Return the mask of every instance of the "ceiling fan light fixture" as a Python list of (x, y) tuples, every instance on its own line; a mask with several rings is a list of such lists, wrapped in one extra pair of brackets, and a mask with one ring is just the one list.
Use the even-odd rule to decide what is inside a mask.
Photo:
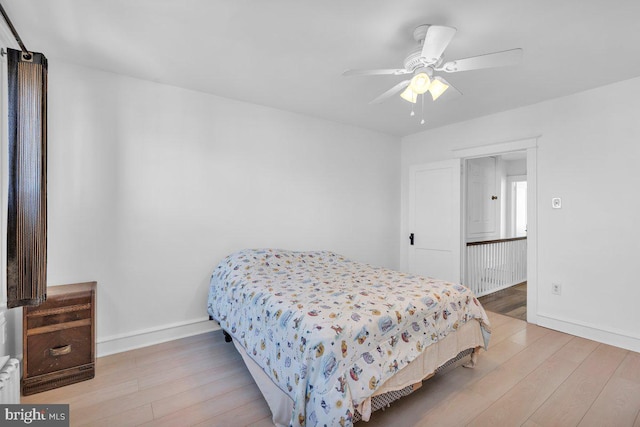
[[(415, 29), (413, 35), (415, 40), (421, 45), (411, 50), (404, 60), (404, 68), (361, 70), (348, 70), (343, 73), (344, 76), (371, 75), (408, 75), (406, 80), (398, 83), (374, 99), (369, 103), (379, 103), (400, 93), (401, 98), (414, 105), (417, 103), (418, 95), (422, 95), (421, 103), (424, 104), (424, 95), (428, 90), (434, 102), (450, 88), (450, 93), (462, 95), (460, 91), (443, 77), (434, 75), (434, 72), (456, 73), (456, 72), (498, 67), (517, 64), (521, 61), (523, 50), (518, 48), (444, 62), (444, 52), (456, 33), (456, 28), (442, 25), (423, 24)], [(413, 109), (411, 115), (414, 115)]]
[(418, 94), (412, 89), (411, 84), (400, 94), (401, 98), (411, 103), (415, 104), (417, 101), (417, 96)]
[(431, 83), (430, 88), (429, 86), (429, 91), (431, 94), (433, 101), (434, 101), (440, 97), (449, 87), (449, 85), (440, 80), (437, 76)]

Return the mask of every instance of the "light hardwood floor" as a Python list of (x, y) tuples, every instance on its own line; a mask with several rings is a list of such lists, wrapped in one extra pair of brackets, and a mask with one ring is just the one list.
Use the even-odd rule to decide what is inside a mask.
[(527, 309), (527, 282), (518, 284), (491, 294), (480, 297), (478, 299), (486, 310), (512, 317), (526, 321)]
[[(591, 426), (640, 427), (640, 354), (528, 324), (520, 320), (489, 312), (493, 330), (489, 351), (481, 353), (477, 367), (472, 369), (455, 366), (425, 382), (421, 389), (391, 405), (388, 409), (373, 414), (371, 421), (357, 423), (362, 427), (399, 426)], [(96, 379), (22, 398), (22, 403), (70, 403), (72, 425), (115, 426), (272, 426), (269, 409), (232, 344), (224, 342), (221, 330), (98, 359)]]

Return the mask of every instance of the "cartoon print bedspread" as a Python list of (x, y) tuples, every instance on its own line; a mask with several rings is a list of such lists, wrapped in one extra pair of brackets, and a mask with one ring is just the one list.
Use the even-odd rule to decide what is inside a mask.
[(425, 348), (472, 319), (479, 321), (488, 340), (489, 323), (485, 312), (470, 290), (459, 285), (371, 266), (353, 261), (331, 252), (299, 252), (266, 249), (240, 251), (229, 256), (220, 263), (212, 274), (207, 312), (230, 334), (243, 345), (247, 352), (295, 403), (290, 425), (295, 426), (351, 426), (354, 409), (390, 377), (409, 363)]

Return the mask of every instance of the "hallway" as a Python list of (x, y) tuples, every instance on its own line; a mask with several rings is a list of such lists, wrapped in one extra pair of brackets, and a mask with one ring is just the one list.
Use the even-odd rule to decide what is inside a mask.
[(526, 303), (527, 299), (527, 281), (519, 284), (479, 298), (478, 299), (486, 310), (505, 315), (511, 317), (526, 321), (527, 311)]

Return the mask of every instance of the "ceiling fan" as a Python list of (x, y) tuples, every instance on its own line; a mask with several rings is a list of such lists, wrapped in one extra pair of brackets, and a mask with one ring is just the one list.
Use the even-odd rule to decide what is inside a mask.
[(379, 103), (402, 91), (401, 96), (404, 100), (416, 104), (418, 95), (423, 95), (428, 91), (435, 102), (448, 88), (462, 94), (443, 77), (434, 73), (443, 71), (449, 73), (504, 66), (517, 64), (521, 59), (523, 50), (519, 48), (445, 62), (442, 54), (453, 38), (457, 30), (452, 27), (437, 25), (420, 25), (413, 31), (413, 38), (422, 45), (411, 52), (404, 60), (404, 68), (394, 69), (378, 69), (364, 70), (352, 69), (344, 71), (343, 76), (396, 75), (414, 75), (409, 79), (402, 81), (371, 101), (370, 104)]

